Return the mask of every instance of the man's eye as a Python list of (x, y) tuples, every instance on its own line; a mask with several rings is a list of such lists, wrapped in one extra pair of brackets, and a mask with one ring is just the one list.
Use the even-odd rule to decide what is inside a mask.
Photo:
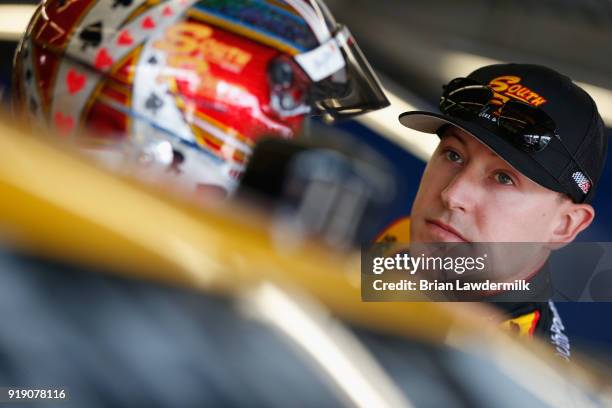
[(501, 172), (499, 172), (494, 175), (495, 180), (499, 183), (505, 185), (514, 185), (514, 182), (510, 176), (505, 173)]
[(456, 163), (461, 163), (464, 161), (463, 160), (460, 155), (456, 152), (452, 150), (446, 150), (445, 153), (446, 158), (450, 161)]

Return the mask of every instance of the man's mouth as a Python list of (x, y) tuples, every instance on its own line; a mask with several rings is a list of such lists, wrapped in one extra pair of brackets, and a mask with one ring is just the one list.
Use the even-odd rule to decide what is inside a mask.
[(428, 229), (440, 242), (469, 242), (461, 233), (451, 226), (440, 221), (427, 219), (425, 222)]

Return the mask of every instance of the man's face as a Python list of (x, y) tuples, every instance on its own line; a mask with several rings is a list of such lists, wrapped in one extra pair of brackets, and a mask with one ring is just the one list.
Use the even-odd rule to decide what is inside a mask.
[(560, 214), (564, 201), (559, 198), (559, 194), (535, 183), (520, 173), (474, 137), (468, 133), (451, 126), (444, 131), (440, 143), (427, 165), (411, 212), (411, 242), (551, 242), (554, 228), (558, 227)]

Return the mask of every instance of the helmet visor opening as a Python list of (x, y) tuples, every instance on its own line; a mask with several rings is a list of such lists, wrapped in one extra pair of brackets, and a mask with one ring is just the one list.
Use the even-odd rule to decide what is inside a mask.
[(345, 62), (345, 67), (334, 74), (314, 83), (311, 94), (313, 104), (318, 111), (325, 116), (326, 120), (331, 121), (342, 118), (347, 118), (388, 106), (389, 102), (376, 75), (367, 61), (349, 30), (344, 26), (340, 26), (333, 38), (343, 55)]

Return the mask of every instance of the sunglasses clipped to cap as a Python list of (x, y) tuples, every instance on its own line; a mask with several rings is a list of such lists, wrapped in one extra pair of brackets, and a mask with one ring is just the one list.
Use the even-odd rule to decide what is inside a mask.
[[(488, 86), (470, 78), (455, 78), (444, 87), (444, 92), (440, 99), (440, 111), (444, 114), (466, 120), (473, 120), (479, 118), (484, 118), (496, 124), (506, 138), (516, 147), (526, 153), (535, 153), (540, 152), (547, 148), (553, 139), (557, 139), (559, 143), (588, 181), (588, 186), (594, 185), (591, 178), (565, 144), (556, 131), (557, 127), (553, 119), (544, 111), (536, 107), (517, 100), (509, 100), (503, 103), (495, 99), (495, 91)], [(583, 194), (588, 195), (588, 190)]]

